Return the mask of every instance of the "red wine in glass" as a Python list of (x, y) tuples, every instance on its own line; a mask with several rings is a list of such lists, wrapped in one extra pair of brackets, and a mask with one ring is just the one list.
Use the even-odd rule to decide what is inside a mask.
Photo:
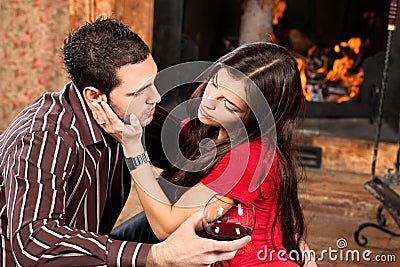
[(206, 205), (203, 212), (203, 227), (208, 237), (217, 240), (233, 240), (241, 238), (247, 235), (251, 235), (255, 225), (255, 210), (253, 205), (248, 205), (217, 194), (210, 199)]
[(210, 223), (206, 226), (205, 230), (208, 237), (212, 239), (224, 241), (228, 241), (238, 239), (247, 235), (250, 235), (252, 231), (251, 228), (243, 226), (239, 224), (233, 223)]

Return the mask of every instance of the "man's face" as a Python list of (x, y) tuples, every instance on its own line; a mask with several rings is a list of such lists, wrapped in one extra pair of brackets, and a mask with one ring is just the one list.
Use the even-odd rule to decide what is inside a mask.
[(161, 97), (154, 84), (154, 80), (157, 72), (157, 67), (151, 55), (144, 61), (139, 63), (125, 65), (117, 69), (117, 77), (121, 80), (121, 84), (112, 90), (109, 96), (109, 104), (120, 119), (129, 124), (129, 117), (132, 113), (139, 119), (140, 123), (143, 127), (150, 123), (153, 118), (156, 103), (160, 103)]

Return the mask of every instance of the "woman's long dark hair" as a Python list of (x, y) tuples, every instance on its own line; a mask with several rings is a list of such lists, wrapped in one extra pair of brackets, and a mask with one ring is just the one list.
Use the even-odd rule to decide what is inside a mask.
[[(237, 70), (247, 76), (258, 88), (268, 103), (275, 121), (276, 137), (276, 153), (278, 157), (281, 175), (279, 186), (277, 212), (274, 221), (274, 228), (278, 221), (281, 225), (283, 245), (289, 251), (296, 250), (300, 253), (298, 241), (304, 234), (304, 218), (298, 198), (298, 190), (297, 186), (300, 176), (296, 170), (300, 166), (294, 143), (294, 129), (299, 112), (303, 110), (304, 102), (299, 72), (296, 61), (283, 47), (267, 42), (260, 42), (241, 46), (219, 59), (215, 65), (209, 70), (210, 77), (215, 76), (219, 69), (229, 67)], [(192, 160), (202, 157), (207, 158), (207, 153), (200, 154), (200, 141), (206, 138), (212, 138), (216, 145), (217, 153), (211, 162), (206, 164), (202, 170), (194, 172), (190, 172), (173, 167), (165, 171), (163, 175), (173, 183), (184, 186), (192, 186), (198, 183), (208, 174), (227, 152), (235, 146), (229, 138), (217, 139), (218, 129), (211, 126), (204, 125), (196, 118), (199, 102), (194, 101), (189, 108), (189, 113), (192, 119), (188, 124), (188, 130), (185, 137), (185, 143), (181, 148), (183, 156)], [(246, 129), (246, 133), (249, 141), (260, 139), (264, 134), (257, 125), (253, 112), (248, 111), (242, 119)], [(258, 100), (250, 85), (246, 82), (246, 93), (248, 105), (256, 106)], [(200, 85), (192, 95), (192, 99), (201, 98), (207, 83), (205, 82)], [(257, 123), (268, 123), (268, 117), (265, 120)], [(236, 140), (236, 144), (244, 141)]]

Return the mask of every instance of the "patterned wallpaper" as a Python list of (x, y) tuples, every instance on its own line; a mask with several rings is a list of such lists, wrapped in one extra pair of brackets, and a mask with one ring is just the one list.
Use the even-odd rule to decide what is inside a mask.
[(0, 16), (1, 20), (0, 31), (0, 132), (4, 131), (16, 115), (45, 91), (59, 91), (68, 79), (63, 68), (61, 48), (69, 26), (69, 0), (0, 0)]

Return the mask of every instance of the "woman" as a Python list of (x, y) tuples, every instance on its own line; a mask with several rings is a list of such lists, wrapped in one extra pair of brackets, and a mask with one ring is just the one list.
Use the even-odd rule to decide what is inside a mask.
[[(239, 201), (253, 204), (256, 208), (256, 225), (252, 235), (252, 240), (247, 246), (240, 250), (230, 262), (230, 266), (298, 266), (301, 262), (301, 257), (293, 257), (300, 254), (299, 243), (304, 231), (304, 221), (297, 194), (298, 174), (296, 170), (298, 163), (294, 147), (294, 128), (297, 117), (304, 104), (298, 67), (293, 57), (284, 48), (264, 41), (241, 46), (218, 60), (208, 72), (208, 79), (197, 88), (193, 94), (189, 106), (190, 121), (185, 124), (185, 141), (181, 150), (183, 154), (172, 167), (163, 173), (163, 177), (177, 185), (191, 187), (182, 194), (178, 194), (176, 203), (172, 204), (157, 183), (150, 165), (146, 162), (131, 171), (139, 198), (153, 231), (159, 239), (164, 239), (204, 203), (216, 193), (224, 194), (228, 203)], [(131, 126), (125, 126), (123, 148), (126, 157), (135, 157), (144, 153), (144, 149), (140, 141), (142, 133), (138, 120), (131, 115)], [(99, 110), (95, 117), (102, 121), (115, 118), (108, 106), (103, 104), (104, 110)], [(269, 252), (268, 257), (260, 257), (260, 251)], [(284, 251), (279, 255), (270, 251)], [(198, 230), (203, 229), (199, 223)]]

